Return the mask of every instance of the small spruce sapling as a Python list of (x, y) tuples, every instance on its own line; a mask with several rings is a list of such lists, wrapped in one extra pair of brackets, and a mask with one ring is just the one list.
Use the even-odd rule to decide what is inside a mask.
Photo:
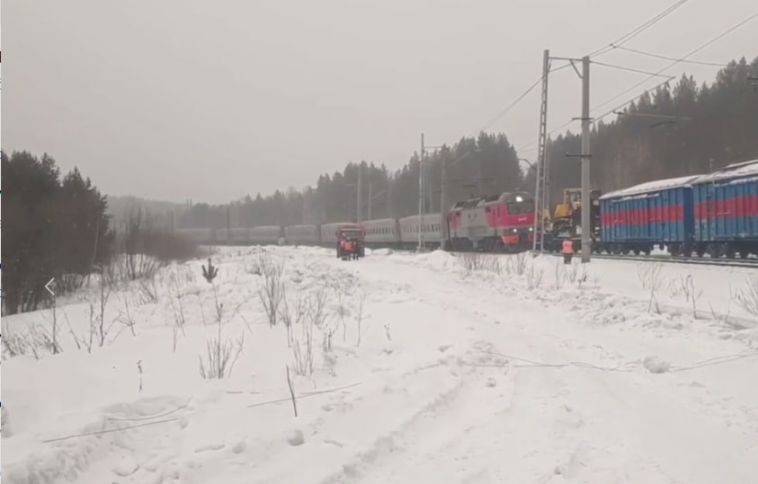
[(202, 268), (203, 276), (208, 283), (212, 283), (213, 279), (218, 275), (218, 267), (213, 265), (210, 258), (208, 258), (208, 266), (203, 265)]

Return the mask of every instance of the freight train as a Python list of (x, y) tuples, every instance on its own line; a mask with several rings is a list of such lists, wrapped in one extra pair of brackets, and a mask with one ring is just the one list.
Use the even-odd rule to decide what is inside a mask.
[[(515, 252), (530, 248), (533, 240), (534, 216), (534, 201), (531, 194), (506, 192), (496, 196), (478, 197), (456, 203), (446, 215), (445, 222), (449, 228), (448, 247), (458, 249)], [(212, 229), (184, 228), (176, 231), (201, 244), (256, 245), (282, 244), (295, 245), (320, 245), (336, 247), (338, 229), (353, 222), (342, 222), (317, 225), (271, 226), (262, 226), (246, 228), (231, 227)], [(439, 247), (443, 234), (443, 222), (441, 213), (431, 213), (400, 218), (388, 218), (365, 221), (361, 223), (365, 233), (365, 244), (370, 247), (385, 247), (406, 248), (417, 247), (420, 240), (426, 248)]]
[(737, 256), (758, 255), (758, 160), (732, 164), (711, 174), (652, 181), (600, 196), (600, 240), (596, 242), (596, 249), (613, 254), (630, 253), (649, 253), (656, 246), (667, 249), (671, 255), (691, 255), (733, 258)]

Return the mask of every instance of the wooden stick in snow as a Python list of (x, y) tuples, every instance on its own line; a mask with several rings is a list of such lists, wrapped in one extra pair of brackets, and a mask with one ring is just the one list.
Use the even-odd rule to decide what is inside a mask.
[(297, 417), (298, 415), (297, 411), (297, 407), (295, 393), (291, 378), (290, 377), (290, 373), (288, 365), (286, 365), (286, 373), (287, 381), (291, 396), (291, 398), (293, 406), (294, 416)]

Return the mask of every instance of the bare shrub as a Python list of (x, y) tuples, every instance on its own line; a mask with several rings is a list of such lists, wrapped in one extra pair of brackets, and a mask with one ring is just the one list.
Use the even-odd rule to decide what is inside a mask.
[(566, 276), (569, 281), (577, 286), (580, 290), (582, 286), (587, 281), (589, 277), (586, 268), (581, 264), (573, 264), (570, 270), (566, 272)]
[(119, 314), (116, 318), (116, 322), (120, 324), (125, 328), (129, 329), (133, 336), (136, 336), (136, 321), (133, 314), (130, 306), (128, 297), (125, 295), (121, 298), (123, 309), (119, 310)]
[(589, 277), (586, 268), (582, 267), (581, 272), (577, 271), (577, 275), (574, 279), (575, 285), (576, 283), (577, 288), (581, 289), (582, 285), (586, 282), (588, 281)]
[(514, 272), (518, 275), (522, 275), (525, 273), (527, 264), (527, 252), (522, 252), (517, 254), (511, 258), (513, 261), (514, 267)]
[(702, 294), (702, 290), (697, 290), (695, 286), (693, 275), (689, 274), (672, 281), (672, 291), (673, 295), (679, 295), (683, 297), (685, 301), (691, 304), (693, 318), (697, 318), (697, 302)]
[(139, 298), (142, 304), (158, 303), (158, 288), (156, 282), (155, 274), (153, 273), (139, 279), (138, 284), (138, 290)]
[(313, 351), (314, 329), (315, 326), (311, 318), (307, 317), (302, 322), (300, 330), (300, 334), (295, 336), (292, 341), (291, 346), (293, 357), (293, 368), (296, 374), (305, 376), (313, 374), (313, 365), (314, 355)]
[(90, 301), (90, 341), (94, 332), (96, 336), (99, 347), (104, 346), (110, 325), (106, 327), (105, 315), (110, 296), (112, 291), (112, 287), (103, 275), (103, 271), (101, 267), (98, 279), (98, 288), (97, 299), (95, 302), (97, 306)]
[(643, 288), (649, 291), (649, 306), (648, 310), (652, 312), (654, 308), (657, 313), (660, 313), (660, 308), (657, 298), (657, 294), (663, 285), (664, 281), (662, 274), (663, 265), (660, 263), (649, 264), (645, 263), (638, 266), (638, 277)]
[(564, 264), (560, 260), (556, 260), (554, 267), (554, 288), (557, 290), (561, 290), (567, 277), (566, 270), (565, 272)]
[(468, 272), (470, 272), (482, 270), (484, 263), (483, 257), (480, 254), (471, 252), (473, 253), (464, 253), (459, 256), (459, 260), (464, 269)]
[(57, 299), (54, 293), (52, 299), (52, 303), (50, 308), (51, 314), (52, 331), (51, 344), (51, 351), (53, 354), (57, 354), (60, 352), (60, 348), (58, 344), (57, 335)]
[(80, 337), (75, 333), (66, 313), (64, 312), (64, 318), (67, 324), (67, 326), (74, 342), (76, 345), (78, 350), (82, 349), (80, 341)]
[(261, 270), (262, 280), (259, 284), (258, 291), (258, 295), (266, 313), (270, 326), (275, 326), (277, 323), (277, 318), (284, 290), (283, 274), (284, 270), (284, 266), (283, 262), (273, 260), (270, 256), (263, 254), (259, 257), (258, 266)]
[(501, 275), (503, 272), (503, 267), (501, 263), (501, 259), (496, 256), (487, 256), (483, 258), (483, 270), (490, 272), (494, 274)]
[(357, 335), (356, 340), (356, 347), (360, 347), (362, 335), (362, 324), (364, 312), (364, 307), (366, 299), (366, 294), (362, 292), (359, 298), (358, 302), (358, 306), (356, 314)]
[(149, 255), (142, 253), (127, 253), (124, 260), (127, 278), (130, 280), (135, 280), (153, 277), (161, 266), (161, 262)]
[(88, 275), (69, 273), (57, 276), (55, 281), (56, 293), (63, 294), (69, 294), (83, 287), (88, 278)]
[(54, 347), (52, 338), (44, 328), (36, 324), (25, 327), (25, 331), (14, 331), (10, 330), (9, 325), (4, 325), (1, 339), (3, 346), (2, 359), (31, 354), (35, 359), (39, 359), (39, 350), (48, 351), (52, 353)]
[(459, 256), (459, 261), (462, 266), (468, 273), (480, 271), (490, 272), (496, 274), (502, 274), (503, 270), (503, 266), (498, 257), (489, 255), (484, 255), (472, 252), (464, 253)]
[(292, 335), (293, 327), (297, 326), (303, 322), (306, 316), (307, 306), (307, 302), (302, 296), (298, 296), (293, 304), (290, 304), (286, 295), (286, 292), (283, 292), (279, 317), (281, 321), (285, 326), (287, 335), (287, 341), (288, 347), (291, 347), (293, 338)]
[(326, 291), (322, 289), (309, 296), (301, 296), (297, 299), (302, 302), (302, 315), (299, 332), (294, 331), (291, 345), (293, 356), (293, 369), (297, 375), (312, 375), (313, 369), (314, 353), (313, 349), (314, 337), (314, 330), (318, 329), (324, 332), (324, 348), (328, 345), (331, 350), (331, 336), (334, 332), (334, 328), (328, 328), (326, 323), (327, 315), (326, 309), (328, 300)]
[(543, 275), (543, 270), (536, 268), (536, 263), (531, 263), (526, 271), (526, 275), (527, 289), (532, 290), (540, 287), (542, 281)]
[(219, 335), (210, 339), (207, 343), (206, 348), (206, 360), (199, 356), (200, 372), (200, 376), (205, 379), (222, 379), (231, 375), (234, 365), (238, 359), (244, 347), (244, 333), (241, 334), (239, 338), (233, 341), (229, 339), (222, 340), (220, 333)]
[(185, 332), (184, 328), (186, 323), (186, 317), (183, 302), (182, 295), (177, 288), (173, 294), (170, 293), (168, 300), (172, 316), (172, 351), (176, 352), (179, 334), (184, 336)]
[(753, 276), (747, 279), (742, 289), (736, 291), (734, 298), (741, 307), (750, 314), (758, 316), (758, 277)]
[(200, 376), (205, 379), (222, 379), (231, 375), (234, 365), (242, 352), (244, 347), (244, 333), (242, 333), (238, 339), (233, 340), (223, 337), (222, 333), (223, 327), (226, 321), (226, 314), (223, 303), (219, 301), (217, 290), (214, 284), (214, 297), (215, 321), (217, 333), (207, 341), (205, 360), (199, 355), (199, 368)]

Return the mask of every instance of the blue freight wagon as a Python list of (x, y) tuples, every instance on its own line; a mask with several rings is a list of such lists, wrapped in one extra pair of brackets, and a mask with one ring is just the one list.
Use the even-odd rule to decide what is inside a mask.
[(751, 254), (758, 255), (758, 160), (733, 164), (711, 174), (702, 176), (693, 181), (694, 211), (694, 236), (698, 255), (709, 254), (713, 257), (727, 257), (732, 258), (738, 255), (745, 257)]
[(671, 255), (689, 254), (694, 246), (693, 197), (691, 182), (698, 176), (687, 176), (649, 182), (606, 194), (600, 198), (601, 223), (601, 239), (600, 250), (612, 253), (649, 253), (656, 244), (661, 248), (667, 247)]

